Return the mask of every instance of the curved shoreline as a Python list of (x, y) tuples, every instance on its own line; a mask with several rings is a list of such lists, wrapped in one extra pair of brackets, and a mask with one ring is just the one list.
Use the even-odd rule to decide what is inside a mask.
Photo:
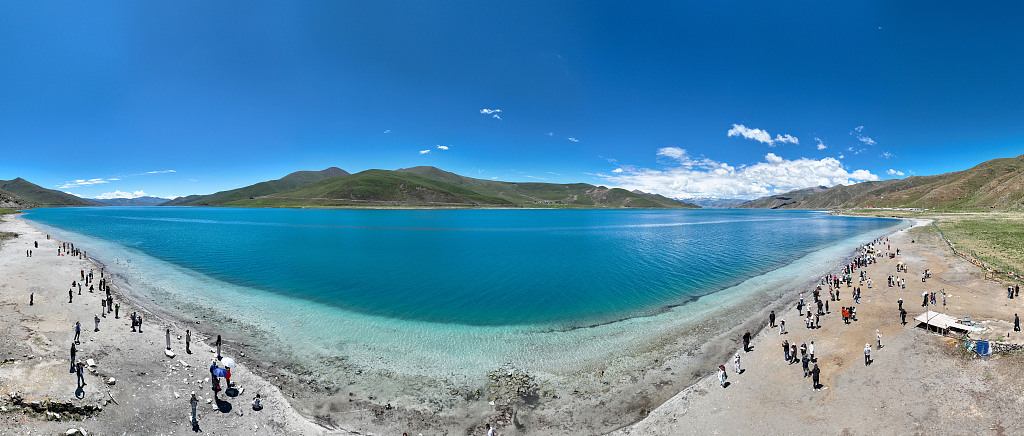
[[(747, 287), (762, 276), (757, 276), (745, 280), (733, 287), (735, 291), (715, 293), (697, 298), (695, 302), (685, 306), (702, 306), (706, 310), (713, 310), (722, 315), (713, 316), (709, 319), (694, 319), (682, 323), (689, 326), (666, 329), (666, 333), (652, 336), (647, 332), (643, 335), (648, 342), (638, 339), (634, 340), (633, 351), (623, 351), (618, 353), (618, 357), (599, 366), (582, 363), (575, 365), (585, 372), (569, 374), (536, 374), (542, 379), (541, 384), (549, 383), (564, 384), (569, 380), (576, 380), (570, 383), (583, 383), (587, 387), (579, 387), (584, 392), (590, 392), (594, 396), (602, 398), (613, 398), (621, 395), (636, 396), (636, 400), (624, 409), (638, 413), (633, 421), (641, 419), (643, 414), (661, 404), (674, 394), (698, 381), (704, 374), (692, 373), (681, 380), (674, 376), (678, 368), (692, 368), (699, 369), (706, 365), (701, 362), (712, 356), (724, 355), (728, 347), (722, 348), (718, 344), (724, 341), (732, 343), (727, 338), (746, 328), (756, 328), (760, 326), (750, 321), (760, 318), (771, 308), (783, 304), (782, 299), (764, 296), (756, 301), (717, 301)], [(313, 395), (309, 398), (302, 398), (300, 391), (300, 398), (289, 400), (305, 411), (317, 410), (325, 405), (330, 409), (336, 406), (329, 397)], [(588, 408), (600, 407), (597, 400), (591, 401), (581, 398), (577, 401), (572, 399), (572, 392), (566, 390), (555, 395), (570, 401), (559, 408), (569, 411), (575, 410), (577, 413)], [(597, 374), (602, 368), (613, 371), (625, 378), (635, 378), (636, 382), (618, 382), (610, 387), (606, 380), (601, 380)], [(707, 340), (694, 342), (685, 338), (673, 338), (673, 331), (703, 331), (705, 335), (716, 330), (718, 335), (702, 338)], [(735, 321), (728, 315), (729, 309), (743, 311), (760, 306), (761, 312), (748, 319)], [(280, 373), (266, 372), (265, 377), (273, 377), (283, 388), (290, 384), (296, 389), (302, 383), (287, 382), (288, 376)], [(430, 413), (430, 409), (423, 410), (401, 406), (414, 416), (433, 418), (440, 417), (437, 413)], [(769, 272), (766, 276), (774, 272), (812, 256), (824, 250), (817, 250), (795, 260), (790, 264)], [(670, 376), (657, 371), (663, 364), (675, 369)], [(470, 414), (483, 412), (478, 408), (462, 402), (462, 407), (466, 408)], [(357, 403), (363, 407), (372, 409), (382, 406), (364, 400)], [(790, 285), (790, 289), (782, 295), (792, 295), (805, 284)], [(622, 324), (643, 324), (652, 320), (627, 319)], [(567, 434), (571, 432), (569, 428), (549, 428), (552, 433)], [(646, 392), (644, 386), (655, 385), (669, 383), (661, 388)], [(459, 386), (457, 382), (451, 389), (462, 390), (468, 386)], [(333, 421), (337, 425), (328, 415), (326, 420), (322, 419), (317, 420), (329, 424)], [(727, 308), (712, 308), (720, 303), (730, 307)], [(542, 338), (543, 333), (534, 332), (530, 334)], [(616, 425), (610, 428), (620, 428), (627, 423)], [(297, 371), (301, 373), (307, 370), (300, 367)], [(650, 316), (658, 322), (657, 315)], [(817, 278), (808, 278), (811, 283)], [(138, 294), (135, 298), (146, 298)], [(450, 406), (459, 407), (458, 402)], [(158, 313), (161, 305), (156, 304)], [(523, 415), (531, 413), (524, 410)], [(363, 428), (369, 423), (364, 421)], [(349, 366), (341, 369), (353, 369)], [(313, 412), (312, 416), (321, 416)], [(849, 257), (848, 253), (840, 256)], [(640, 386), (641, 392), (635, 391)], [(189, 322), (183, 319), (183, 323)]]

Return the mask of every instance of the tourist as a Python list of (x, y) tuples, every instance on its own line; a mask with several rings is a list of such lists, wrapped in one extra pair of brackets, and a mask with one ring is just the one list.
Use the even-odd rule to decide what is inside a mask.
[(773, 311), (771, 311), (769, 315), (769, 326), (770, 328), (774, 328), (775, 326), (775, 312)]
[(209, 369), (211, 376), (211, 383), (212, 381), (211, 387), (214, 392), (215, 398), (220, 388), (219, 377), (214, 374), (214, 371), (217, 367), (217, 362), (215, 358), (210, 365)]
[(902, 310), (903, 300), (904, 299), (900, 298), (898, 300), (898, 306), (900, 310)]
[(262, 409), (261, 398), (261, 394), (257, 393), (252, 402), (253, 411), (254, 410), (258, 411)]
[(34, 292), (32, 293), (30, 293), (30, 306), (34, 305)]
[(1019, 317), (1015, 312), (1014, 331), (1021, 331), (1020, 326), (1020, 322)]
[(192, 422), (194, 426), (198, 424), (198, 415), (197, 408), (199, 401), (194, 390), (191, 393), (191, 397), (189, 401), (191, 406), (192, 412)]
[(804, 377), (806, 378), (810, 375), (809, 366), (809, 360), (807, 356), (803, 356), (801, 360), (802, 364), (802, 368), (804, 373)]
[(131, 326), (132, 332), (136, 332), (137, 321), (137, 317), (135, 312), (131, 312), (133, 313), (130, 315), (131, 321)]
[(864, 348), (865, 364), (866, 366), (870, 364), (870, 358), (871, 348), (869, 343), (867, 343)]
[(84, 376), (83, 371), (84, 365), (82, 362), (78, 362), (76, 366), (77, 375), (78, 389), (88, 384), (84, 380)]
[[(494, 431), (490, 426), (489, 424), (485, 424), (485, 428), (487, 431), (487, 432), (486, 436), (494, 436)], [(723, 375), (724, 373), (724, 366), (722, 369)], [(724, 381), (723, 383), (723, 388), (724, 386)]]
[(820, 369), (816, 363), (811, 371), (812, 377), (812, 389), (816, 391), (819, 390), (819, 381)]
[(73, 288), (69, 290), (69, 303), (72, 303), (73, 301)]
[(118, 304), (116, 304), (114, 310), (115, 315), (115, 319), (119, 319), (119, 309), (120, 305)]
[(191, 335), (190, 330), (186, 330), (185, 342), (186, 346), (186, 353), (191, 354), (190, 347)]
[(808, 353), (810, 357), (810, 361), (812, 362), (816, 362), (815, 355), (814, 341), (812, 340), (809, 345), (808, 348)]
[(907, 312), (906, 310), (901, 308), (900, 310), (900, 314), (902, 325), (906, 325), (907, 324), (906, 319)]
[(101, 315), (104, 317), (106, 317), (106, 300), (104, 299), (102, 300), (101, 301)]
[(780, 325), (779, 323), (780, 331), (780, 335), (782, 335), (786, 333), (785, 330), (785, 322), (784, 320), (780, 320)]
[(108, 292), (107, 297), (107, 311), (109, 312), (113, 311), (113, 299), (112, 297)]
[(98, 325), (99, 327), (100, 319), (98, 315), (94, 315), (94, 317), (95, 327), (94, 332), (98, 332), (99, 330)]
[(787, 362), (790, 360), (789, 347), (789, 345), (788, 340), (784, 340), (782, 344), (782, 347), (784, 351), (784, 357)]
[[(749, 330), (747, 330), (742, 339), (744, 352), (749, 352), (749, 345), (751, 337), (751, 334)], [(220, 338), (218, 334), (218, 357), (220, 357)]]
[(80, 344), (80, 339), (81, 327), (80, 322), (76, 321), (76, 323), (74, 327), (75, 334), (74, 341), (76, 344)]
[(171, 350), (170, 335), (170, 331), (169, 327), (167, 328), (166, 329), (166, 350)]
[(139, 315), (137, 317), (138, 328), (138, 332), (141, 333), (142, 333), (143, 316)]
[(734, 357), (734, 369), (737, 375), (741, 373), (741, 359), (740, 354), (741, 353), (737, 352)]
[(797, 346), (795, 343), (791, 344), (791, 354), (790, 352), (791, 358), (791, 364), (797, 362), (798, 358), (797, 350)]
[(74, 373), (75, 371), (75, 366), (76, 360), (77, 350), (76, 346), (74, 342), (72, 342), (70, 352), (71, 363), (70, 368), (70, 373)]
[(720, 365), (718, 369), (718, 377), (720, 381), (721, 387), (725, 388), (727, 376), (724, 365)]
[[(221, 357), (221, 352), (222, 340), (220, 335), (218, 335), (217, 338), (216, 342), (217, 352), (217, 357), (219, 360), (222, 356)], [(748, 333), (749, 335), (749, 330)]]

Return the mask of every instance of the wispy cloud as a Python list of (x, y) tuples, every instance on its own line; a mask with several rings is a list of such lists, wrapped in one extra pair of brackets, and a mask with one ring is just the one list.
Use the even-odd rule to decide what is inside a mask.
[(553, 172), (549, 171), (546, 173), (558, 176), (562, 176), (563, 174)]
[(386, 134), (390, 134), (391, 132), (391, 130), (389, 129), (386, 130), (382, 133)]
[(141, 190), (130, 192), (124, 192), (117, 190), (113, 192), (104, 193), (94, 198), (99, 199), (107, 199), (122, 198), (129, 199), (150, 196)]
[(728, 137), (738, 136), (763, 143), (771, 147), (773, 147), (779, 143), (786, 143), (799, 144), (798, 138), (788, 134), (778, 134), (773, 140), (771, 134), (764, 130), (755, 128), (749, 128), (740, 124), (733, 124), (731, 129), (727, 133)]
[(427, 154), (431, 152), (431, 150), (430, 149), (426, 149), (424, 150), (420, 150), (419, 153), (421, 155)]
[(827, 149), (827, 147), (823, 142), (822, 140), (817, 137), (814, 138), (814, 139), (817, 143), (817, 150), (823, 150)]
[(98, 184), (102, 184), (109, 183), (109, 181), (105, 179), (99, 178), (92, 179), (81, 179), (70, 181), (64, 182), (63, 184), (57, 185), (57, 189), (68, 189), (76, 187), (93, 185)]
[(891, 153), (887, 151), (881, 154), (880, 157), (887, 159), (894, 157), (895, 156)]
[(905, 173), (901, 171), (898, 171), (893, 169), (889, 169), (886, 173), (890, 175), (898, 176), (901, 177), (905, 175)]
[(436, 148), (444, 151), (449, 150), (450, 147), (445, 145), (436, 145)]
[(624, 171), (623, 168), (619, 167), (621, 168), (616, 168), (612, 170), (612, 173), (622, 173)]
[(500, 115), (502, 111), (501, 109), (491, 109), (485, 108), (480, 110), (480, 114), (491, 115), (493, 119), (494, 118), (499, 120), (501, 119)]
[(553, 131), (549, 131), (544, 134), (547, 136), (551, 137), (555, 134), (554, 133)]
[(872, 146), (878, 144), (873, 138), (866, 136), (862, 134), (864, 127), (862, 124), (861, 126), (857, 126), (854, 130), (850, 132), (851, 136), (855, 136), (859, 141), (867, 145), (871, 145)]
[(567, 139), (572, 142), (576, 143), (580, 142), (578, 141), (580, 140), (574, 137), (568, 137)]
[(158, 174), (173, 173), (177, 172), (174, 170), (161, 170), (157, 171), (150, 171), (143, 173), (146, 174)]
[(832, 186), (839, 184), (853, 184), (861, 181), (878, 180), (878, 176), (862, 169), (850, 171), (836, 158), (828, 157), (819, 160), (804, 158), (789, 160), (772, 153), (765, 154), (764, 161), (749, 165), (735, 166), (703, 157), (690, 156), (684, 148), (666, 147), (657, 150), (656, 155), (666, 161), (665, 169), (632, 168), (627, 166), (616, 168), (623, 170), (610, 175), (597, 175), (608, 182), (630, 190), (637, 189), (677, 198), (694, 197), (707, 197), (751, 199), (819, 185)]

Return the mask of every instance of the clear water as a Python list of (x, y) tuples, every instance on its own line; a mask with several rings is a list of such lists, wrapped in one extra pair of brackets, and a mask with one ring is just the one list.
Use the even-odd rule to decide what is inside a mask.
[[(659, 313), (786, 265), (829, 244), (892, 227), (894, 220), (838, 217), (813, 211), (717, 210), (321, 210), (205, 208), (108, 208), (40, 208), (28, 212), (27, 219), (109, 243), (101, 260), (111, 264), (133, 257), (134, 266), (152, 257), (188, 271), (241, 288), (252, 297), (272, 292), (276, 298), (316, 304), (319, 309), (418, 323), (476, 326), (525, 326), (567, 329)], [(203, 295), (195, 275), (178, 285)]]

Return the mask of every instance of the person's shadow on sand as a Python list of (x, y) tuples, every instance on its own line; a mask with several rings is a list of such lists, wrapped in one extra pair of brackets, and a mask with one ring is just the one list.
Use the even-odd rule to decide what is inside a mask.
[(75, 397), (79, 399), (85, 398), (84, 397), (85, 395), (83, 387), (79, 386), (77, 388), (75, 392)]
[(216, 398), (216, 404), (219, 411), (223, 413), (228, 413), (232, 410), (232, 406), (231, 403), (222, 400), (218, 398)]
[(233, 388), (229, 388), (225, 390), (225, 395), (229, 396), (230, 397), (236, 397), (239, 395), (239, 391), (237, 389)]
[(746, 369), (745, 368), (741, 369), (738, 373), (738, 374), (742, 374), (745, 373)]
[(729, 381), (725, 382), (722, 386), (724, 388), (728, 388), (731, 384), (731, 382), (727, 382)]
[(198, 423), (199, 422), (193, 422), (192, 425), (192, 430), (193, 432), (198, 433), (202, 432), (202, 431)]

